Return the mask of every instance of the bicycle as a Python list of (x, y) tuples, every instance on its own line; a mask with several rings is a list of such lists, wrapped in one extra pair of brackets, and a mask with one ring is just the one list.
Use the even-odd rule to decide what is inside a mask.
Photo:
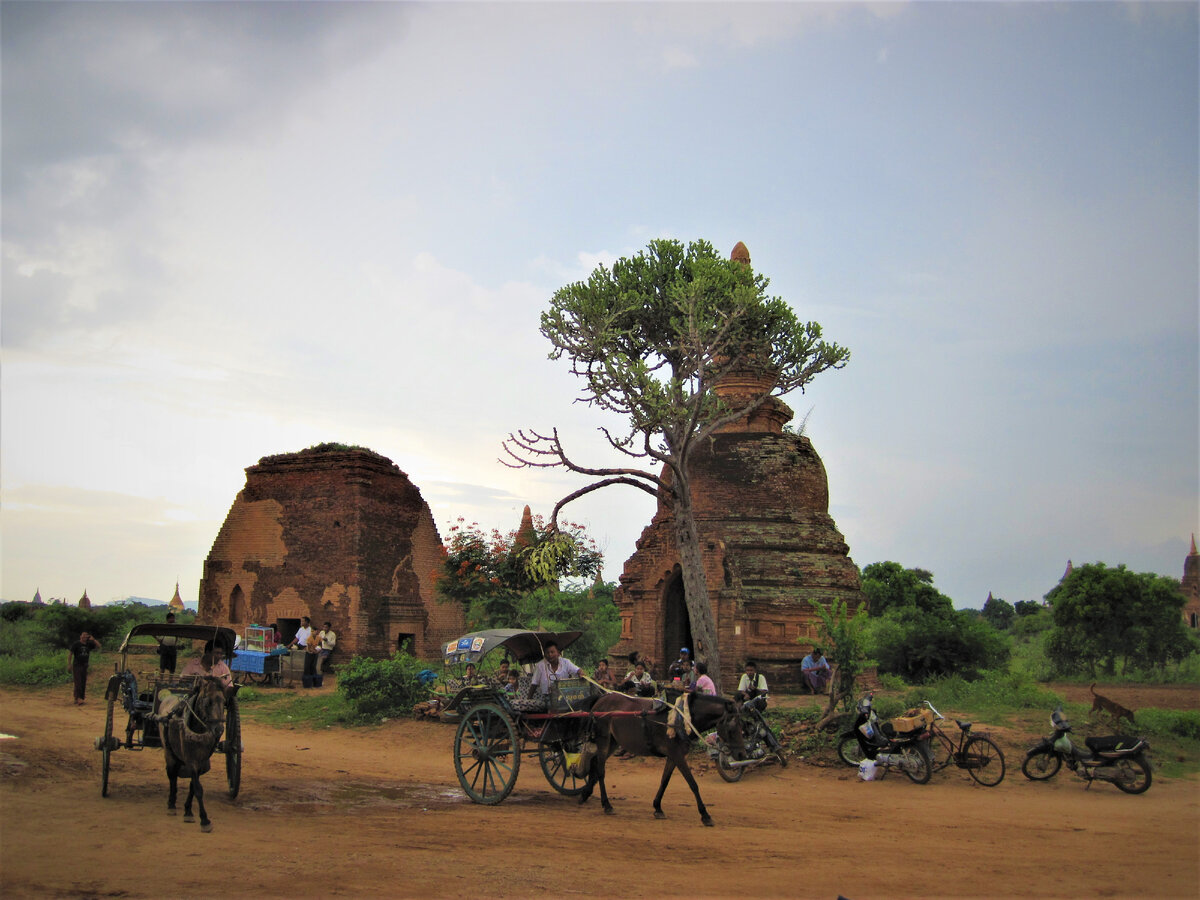
[(954, 720), (960, 731), (958, 744), (936, 723), (944, 718), (928, 701), (923, 701), (935, 714), (935, 720), (929, 729), (931, 737), (929, 744), (934, 772), (946, 768), (952, 762), (959, 768), (966, 769), (969, 775), (980, 785), (991, 787), (1001, 783), (1005, 774), (1005, 763), (1004, 756), (998, 745), (990, 738), (984, 735), (971, 733), (972, 723)]

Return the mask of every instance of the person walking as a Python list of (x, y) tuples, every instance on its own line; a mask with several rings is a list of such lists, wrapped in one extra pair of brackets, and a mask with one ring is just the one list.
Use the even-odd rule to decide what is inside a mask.
[(85, 697), (90, 652), (100, 650), (100, 643), (91, 636), (89, 632), (83, 631), (78, 640), (72, 643), (68, 652), (68, 670), (73, 676), (74, 705), (83, 705)]

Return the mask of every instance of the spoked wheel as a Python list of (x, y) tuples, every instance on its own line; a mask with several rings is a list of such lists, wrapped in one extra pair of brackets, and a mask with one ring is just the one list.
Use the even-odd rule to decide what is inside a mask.
[(932, 774), (932, 765), (927, 741), (922, 740), (903, 748), (902, 753), (905, 758), (905, 763), (902, 768), (906, 776), (915, 783), (920, 784), (928, 783)]
[(746, 768), (745, 766), (735, 766), (731, 764), (733, 760), (729, 753), (725, 748), (718, 751), (717, 762), (717, 767), (719, 775), (726, 781), (732, 783), (738, 782), (742, 777)]
[(475, 802), (488, 805), (498, 804), (505, 799), (514, 787), (519, 771), (521, 756), (514, 724), (503, 710), (493, 704), (482, 704), (472, 708), (464, 715), (457, 728), (454, 745), (454, 763), (459, 782), (465, 793)]
[(538, 749), (539, 762), (546, 779), (555, 790), (567, 796), (578, 796), (584, 792), (587, 782), (587, 776), (579, 777), (572, 772), (566, 757), (566, 752), (575, 753), (580, 752), (581, 742), (578, 738), (562, 741), (539, 744)]
[(947, 767), (953, 761), (954, 746), (951, 740), (947, 737), (939, 735), (933, 735), (929, 742), (930, 757), (933, 770), (938, 771)]
[(867, 758), (863, 752), (856, 737), (852, 733), (841, 738), (838, 745), (838, 755), (842, 762), (850, 766), (857, 768), (862, 760)]
[(110, 763), (113, 741), (114, 707), (115, 700), (109, 699), (107, 703), (106, 720), (102, 748), (101, 777), (101, 797), (107, 797), (109, 780)]
[(963, 749), (961, 767), (966, 768), (971, 777), (981, 785), (990, 787), (999, 784), (1005, 776), (1005, 760), (1002, 752), (996, 743), (989, 738), (982, 736), (975, 736), (968, 741)]
[(1122, 791), (1131, 794), (1139, 794), (1144, 792), (1150, 787), (1152, 780), (1151, 769), (1142, 755), (1130, 758), (1119, 759), (1115, 765), (1118, 773), (1112, 782)]
[(1035, 751), (1031, 751), (1026, 757), (1022, 765), (1022, 773), (1031, 780), (1046, 780), (1053, 777), (1059, 770), (1061, 766), (1061, 758), (1057, 753), (1048, 749), (1042, 749)]
[(240, 731), (240, 715), (235, 698), (230, 698), (226, 715), (226, 726), (224, 742), (229, 799), (236, 799), (240, 789), (240, 783), (242, 756), (242, 747)]

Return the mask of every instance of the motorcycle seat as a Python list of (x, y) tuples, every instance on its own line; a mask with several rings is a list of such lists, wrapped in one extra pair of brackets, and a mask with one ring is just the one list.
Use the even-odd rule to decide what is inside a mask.
[(1089, 750), (1098, 754), (1123, 754), (1137, 752), (1142, 748), (1143, 743), (1140, 738), (1120, 735), (1112, 736), (1088, 737), (1084, 741)]

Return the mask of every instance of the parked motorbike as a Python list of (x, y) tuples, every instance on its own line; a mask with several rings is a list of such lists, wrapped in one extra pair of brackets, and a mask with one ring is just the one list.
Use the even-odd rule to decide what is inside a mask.
[(873, 707), (873, 693), (869, 693), (857, 703), (857, 713), (853, 728), (839, 736), (838, 754), (844, 763), (858, 768), (864, 760), (872, 760), (876, 771), (882, 770), (883, 775), (889, 768), (899, 768), (913, 783), (924, 784), (930, 780), (933, 768), (929, 744), (929, 726), (937, 714), (930, 708), (914, 711), (914, 715), (881, 724)]
[(719, 740), (709, 748), (710, 757), (716, 761), (718, 773), (727, 782), (738, 782), (747, 769), (777, 761), (781, 766), (786, 767), (787, 759), (783, 747), (762, 714), (766, 706), (766, 697), (760, 695), (742, 705), (741, 725), (745, 749), (745, 759), (735, 759), (729, 748)]
[(1132, 794), (1144, 793), (1150, 786), (1152, 780), (1151, 769), (1146, 755), (1150, 745), (1140, 738), (1120, 735), (1085, 738), (1086, 749), (1077, 747), (1070, 739), (1071, 726), (1059, 707), (1051, 715), (1053, 732), (1027, 752), (1021, 771), (1027, 778), (1037, 781), (1048, 780), (1057, 774), (1064, 762), (1070, 770), (1088, 782), (1088, 788), (1096, 780), (1112, 782), (1120, 791)]

